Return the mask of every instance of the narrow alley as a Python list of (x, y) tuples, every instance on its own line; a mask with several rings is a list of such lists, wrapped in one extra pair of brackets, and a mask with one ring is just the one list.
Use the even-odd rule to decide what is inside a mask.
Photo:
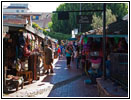
[(72, 98), (101, 98), (106, 97), (128, 98), (130, 91), (130, 82), (129, 78), (130, 73), (129, 64), (129, 56), (130, 52), (129, 43), (130, 45), (129, 36), (129, 18), (128, 9), (130, 5), (128, 1), (115, 3), (115, 1), (109, 3), (103, 1), (98, 2), (84, 1), (85, 2), (77, 1), (79, 2), (73, 1), (70, 3), (67, 1), (54, 1), (50, 2), (46, 1), (31, 1), (19, 2), (7, 1), (1, 1), (2, 25), (1, 52), (2, 56), (1, 57), (2, 61), (1, 66), (1, 84), (2, 98), (6, 99), (19, 98), (27, 98), (31, 99), (38, 98), (65, 98), (69, 99)]
[(94, 84), (88, 84), (84, 83), (84, 80), (88, 78), (87, 77), (86, 75), (82, 75), (81, 67), (80, 69), (78, 69), (76, 68), (74, 63), (72, 61), (71, 66), (71, 67), (69, 70), (66, 65), (66, 61), (65, 57), (61, 59), (55, 64), (55, 71), (54, 75), (50, 75), (46, 77), (43, 81), (45, 82), (49, 82), (53, 84), (54, 84), (54, 86), (52, 90), (49, 95), (49, 97), (98, 97), (98, 94), (96, 84), (92, 85)]

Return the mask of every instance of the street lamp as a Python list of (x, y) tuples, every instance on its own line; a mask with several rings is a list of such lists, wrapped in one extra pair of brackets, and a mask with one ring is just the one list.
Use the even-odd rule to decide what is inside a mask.
[[(80, 4), (80, 16), (81, 14), (81, 2)], [(81, 33), (81, 23), (80, 25), (80, 29), (79, 29)]]

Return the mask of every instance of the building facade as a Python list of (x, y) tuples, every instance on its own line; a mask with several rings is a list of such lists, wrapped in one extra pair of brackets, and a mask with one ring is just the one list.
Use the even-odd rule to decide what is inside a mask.
[(18, 4), (12, 3), (13, 4), (9, 4), (11, 5), (3, 9), (3, 12), (6, 13), (24, 13), (29, 11), (28, 4), (20, 4), (16, 3)]
[(11, 5), (5, 8), (3, 8), (3, 20), (16, 19), (20, 19), (18, 20), (23, 19), (27, 19), (28, 22), (26, 22), (32, 24), (32, 22), (34, 22), (40, 26), (42, 28), (47, 28), (48, 26), (48, 24), (51, 20), (51, 13), (36, 12), (29, 12), (29, 7), (28, 9), (29, 5), (27, 4), (22, 4), (16, 3), (18, 4), (12, 3), (13, 4), (9, 4)]

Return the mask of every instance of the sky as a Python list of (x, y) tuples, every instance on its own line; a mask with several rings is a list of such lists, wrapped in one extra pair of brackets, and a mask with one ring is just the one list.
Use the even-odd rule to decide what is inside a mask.
[(62, 5), (62, 2), (4, 2), (3, 1), (2, 6), (9, 6), (10, 4), (11, 3), (28, 3), (29, 5), (30, 12), (49, 12), (56, 11), (56, 9), (61, 3)]

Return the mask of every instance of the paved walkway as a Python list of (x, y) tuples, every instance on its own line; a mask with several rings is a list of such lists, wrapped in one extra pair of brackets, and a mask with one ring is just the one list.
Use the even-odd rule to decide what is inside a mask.
[(87, 79), (87, 76), (83, 76), (82, 73), (81, 69), (78, 69), (76, 68), (74, 63), (72, 61), (71, 66), (71, 67), (69, 70), (66, 65), (66, 61), (65, 57), (61, 59), (55, 64), (55, 69), (54, 67), (55, 72), (54, 75), (50, 75), (43, 80), (45, 82), (51, 82), (49, 83), (54, 84), (53, 88), (48, 97), (98, 97), (98, 94), (96, 85), (87, 84), (83, 83), (85, 82), (83, 81)]
[[(66, 60), (64, 56), (63, 58), (59, 60), (55, 60), (54, 71), (54, 73), (52, 74), (41, 76), (39, 81), (37, 81), (32, 84), (24, 86), (24, 89), (22, 89), (16, 92), (14, 92), (8, 95), (3, 95), (6, 97), (35, 97), (39, 98), (46, 97), (98, 97), (98, 94), (96, 85), (89, 84), (85, 84), (84, 81), (86, 78), (87, 80), (87, 76), (83, 76), (81, 70), (76, 68), (74, 63), (71, 63), (71, 67), (69, 70), (66, 65)], [(56, 62), (57, 61), (59, 62)]]

